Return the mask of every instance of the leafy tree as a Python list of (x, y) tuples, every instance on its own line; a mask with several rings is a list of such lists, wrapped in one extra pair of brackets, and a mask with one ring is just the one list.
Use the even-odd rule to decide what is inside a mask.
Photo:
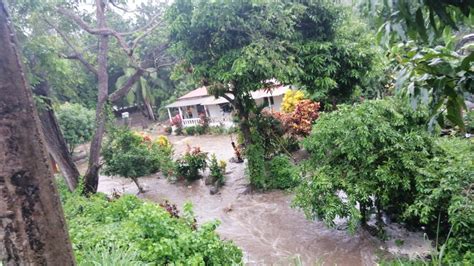
[[(265, 81), (272, 78), (276, 78), (281, 81), (288, 80), (288, 76), (297, 72), (295, 57), (290, 54), (288, 41), (294, 32), (292, 17), (293, 12), (301, 11), (301, 6), (293, 7), (281, 2), (271, 3), (256, 3), (249, 1), (214, 2), (181, 0), (173, 3), (170, 8), (168, 14), (171, 30), (171, 37), (176, 53), (185, 60), (187, 64), (185, 68), (193, 72), (194, 76), (204, 85), (208, 86), (210, 93), (227, 98), (234, 106), (240, 121), (240, 127), (247, 145), (251, 143), (250, 130), (248, 122), (250, 113), (255, 107), (254, 102), (251, 98), (250, 92), (265, 87)], [(231, 93), (233, 97), (227, 97), (226, 93)]]
[[(336, 109), (336, 104), (358, 100), (356, 96), (367, 96), (372, 97), (376, 96), (374, 91), (379, 91), (386, 78), (383, 73), (384, 67), (382, 66), (383, 58), (379, 48), (375, 47), (373, 36), (365, 24), (342, 8), (326, 4), (326, 8), (316, 5), (317, 9), (309, 7), (300, 23), (304, 26), (296, 28), (304, 38), (298, 39), (298, 58), (302, 70), (298, 84), (307, 90), (311, 99), (322, 103), (324, 109)], [(319, 26), (319, 19), (326, 20), (323, 32), (315, 32), (311, 34), (313, 28)], [(302, 22), (311, 21), (316, 15), (318, 19), (309, 24)]]
[[(374, 206), (377, 212), (379, 223), (383, 211), (391, 210), (390, 214), (401, 214), (400, 206), (413, 201), (413, 180), (420, 175), (419, 171), (429, 160), (433, 153), (432, 147), (434, 143), (422, 127), (424, 117), (423, 113), (411, 111), (406, 105), (401, 105), (392, 100), (380, 100), (376, 101), (367, 101), (355, 107), (341, 106), (339, 111), (322, 114), (316, 123), (311, 134), (303, 143), (310, 154), (309, 164), (318, 167), (309, 167), (307, 177), (300, 188), (296, 200), (296, 204), (304, 209), (308, 217), (319, 218), (333, 226), (336, 216), (349, 219), (349, 229), (354, 230), (360, 221), (364, 224), (369, 216), (369, 211)], [(344, 196), (339, 195), (344, 192)]]
[(94, 130), (94, 111), (89, 109), (85, 108), (79, 104), (66, 103), (59, 106), (57, 110), (58, 121), (65, 139), (69, 147), (70, 153), (73, 153), (76, 146), (87, 142), (91, 140)]
[[(471, 0), (453, 1), (445, 0), (437, 1), (425, 0), (409, 1), (405, 0), (399, 1), (373, 1), (363, 0), (362, 9), (369, 17), (380, 18), (373, 21), (375, 27), (379, 27), (379, 38), (388, 48), (393, 45), (391, 56), (399, 65), (399, 91), (409, 95), (414, 104), (421, 99), (430, 104), (431, 116), (430, 127), (437, 119), (442, 126), (444, 114), (447, 113), (447, 119), (464, 130), (464, 125), (462, 121), (462, 110), (466, 108), (464, 100), (467, 95), (474, 93), (474, 77), (472, 48), (467, 47), (473, 40), (472, 36), (462, 39), (465, 32), (469, 33), (473, 26), (474, 4)], [(400, 49), (399, 41), (412, 42)], [(455, 43), (458, 36), (462, 38), (456, 46)], [(452, 30), (458, 31), (453, 34)]]

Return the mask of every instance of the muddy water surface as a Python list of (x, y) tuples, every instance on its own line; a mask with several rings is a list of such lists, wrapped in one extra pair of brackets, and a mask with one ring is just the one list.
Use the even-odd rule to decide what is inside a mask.
[[(263, 193), (246, 193), (247, 183), (244, 173), (244, 164), (228, 163), (227, 179), (226, 184), (217, 195), (210, 195), (209, 191), (210, 187), (205, 185), (202, 179), (190, 184), (177, 183), (171, 184), (159, 174), (139, 179), (147, 192), (141, 196), (152, 201), (161, 202), (166, 199), (181, 206), (188, 201), (192, 202), (198, 221), (203, 222), (219, 218), (221, 222), (218, 231), (222, 238), (234, 241), (244, 252), (246, 263), (254, 265), (268, 265), (272, 264), (289, 265), (295, 256), (299, 256), (305, 265), (319, 264), (330, 265), (374, 265), (376, 258), (375, 253), (379, 246), (378, 241), (364, 233), (358, 233), (350, 235), (344, 231), (326, 228), (321, 222), (314, 222), (306, 220), (302, 212), (290, 207), (292, 195), (286, 192), (278, 191)], [(170, 137), (176, 149), (176, 154), (181, 154), (186, 148), (187, 144), (200, 146), (202, 150), (212, 153), (216, 153), (217, 158), (227, 160), (233, 156), (230, 136), (200, 136), (198, 137)], [(101, 176), (99, 190), (103, 192), (110, 192), (114, 190), (129, 193), (137, 193), (135, 185), (128, 180), (123, 178)]]

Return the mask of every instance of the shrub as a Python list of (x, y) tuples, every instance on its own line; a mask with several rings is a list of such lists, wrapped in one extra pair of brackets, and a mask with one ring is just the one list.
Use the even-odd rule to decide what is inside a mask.
[[(302, 207), (308, 217), (321, 219), (332, 226), (336, 217), (348, 219), (350, 230), (354, 230), (360, 222), (365, 224), (372, 210), (375, 212), (379, 229), (383, 229), (381, 218), (383, 212), (395, 221), (418, 227), (423, 224), (431, 236), (435, 235), (439, 223), (439, 236), (447, 236), (451, 229), (451, 239), (447, 243), (452, 253), (462, 254), (472, 249), (473, 221), (472, 187), (474, 170), (472, 164), (466, 163), (473, 154), (472, 145), (465, 142), (463, 148), (456, 146), (454, 142), (429, 135), (425, 130), (426, 112), (415, 111), (404, 103), (392, 100), (367, 101), (355, 107), (343, 106), (337, 111), (323, 115), (316, 123), (311, 134), (304, 142), (304, 146), (310, 154), (310, 158), (306, 166), (307, 174), (299, 188), (294, 202), (296, 206)], [(445, 147), (452, 147), (453, 152), (447, 151)]]
[(298, 183), (299, 177), (299, 173), (297, 169), (293, 164), (288, 156), (284, 155), (278, 155), (273, 158), (267, 165), (268, 173), (268, 177), (270, 185), (270, 188), (282, 189), (286, 189), (295, 187)]
[(206, 133), (206, 128), (204, 126), (198, 125), (196, 126), (195, 127), (195, 133), (199, 135), (202, 135)]
[(218, 161), (215, 154), (211, 154), (211, 159), (209, 165), (210, 174), (211, 178), (211, 183), (216, 185), (217, 186), (221, 186), (225, 183), (226, 162), (222, 160)]
[(212, 126), (210, 127), (209, 128), (209, 132), (214, 135), (220, 135), (225, 133), (226, 131), (226, 129), (222, 126)]
[[(80, 266), (94, 261), (100, 265), (233, 265), (242, 263), (242, 253), (232, 242), (221, 240), (215, 231), (219, 223), (218, 221), (208, 222), (197, 227), (191, 205), (185, 204), (183, 212), (179, 217), (170, 214), (165, 208), (153, 203), (144, 201), (132, 195), (127, 195), (111, 200), (101, 193), (93, 195), (88, 198), (81, 196), (79, 192), (70, 193), (63, 183), (60, 188), (64, 211), (76, 259)], [(102, 253), (101, 257), (90, 255), (94, 251)]]
[(183, 130), (183, 126), (181, 117), (178, 115), (177, 115), (173, 117), (171, 121), (171, 125), (176, 127), (175, 131), (176, 135), (181, 135)]
[[(412, 181), (418, 174), (418, 168), (426, 164), (433, 143), (422, 126), (424, 121), (421, 114), (410, 111), (410, 107), (402, 109), (393, 101), (367, 101), (355, 107), (346, 106), (335, 112), (324, 114), (316, 123), (311, 134), (304, 142), (304, 146), (310, 154), (310, 163), (314, 167), (307, 180), (301, 186), (296, 200), (296, 204), (304, 208), (308, 216), (321, 218), (328, 224), (333, 226), (336, 216), (348, 218), (350, 223), (350, 229), (354, 230), (359, 222), (365, 223), (369, 210), (373, 205), (380, 211), (391, 209), (392, 204), (401, 203), (402, 199), (412, 200), (412, 195), (408, 193), (411, 189)], [(338, 191), (344, 191), (348, 197), (344, 200), (338, 196)], [(359, 202), (359, 208), (355, 207)]]
[(293, 112), (296, 106), (299, 102), (305, 98), (305, 95), (303, 91), (299, 90), (290, 90), (285, 93), (281, 107), (282, 111), (286, 113), (289, 113)]
[(188, 144), (187, 150), (183, 156), (175, 162), (176, 173), (179, 178), (184, 178), (189, 181), (192, 181), (200, 178), (199, 170), (205, 170), (207, 164), (206, 159), (207, 161), (207, 153), (202, 152), (199, 147), (195, 147), (191, 148)]
[(474, 133), (474, 110), (470, 110), (472, 111), (467, 112), (464, 118), (466, 130), (469, 133)]
[(185, 127), (184, 130), (185, 134), (191, 136), (195, 134), (196, 132), (196, 127), (194, 126), (188, 126), (190, 127)]
[(104, 172), (108, 175), (118, 175), (130, 178), (135, 182), (140, 192), (144, 192), (137, 180), (138, 177), (148, 175), (157, 172), (160, 168), (160, 161), (164, 160), (161, 158), (164, 154), (160, 145), (152, 142), (150, 137), (124, 129), (116, 129), (111, 132), (106, 141), (103, 148), (102, 153), (105, 164)]
[(79, 104), (69, 103), (64, 103), (57, 108), (56, 113), (60, 127), (70, 152), (72, 153), (77, 145), (90, 141), (93, 135), (95, 127), (95, 114), (94, 110), (88, 109)]
[(292, 113), (286, 114), (280, 114), (280, 118), (284, 126), (289, 133), (296, 136), (306, 136), (310, 133), (313, 124), (319, 116), (319, 112), (320, 105), (318, 102), (314, 102), (310, 100), (303, 100), (298, 102), (295, 108)]
[(174, 165), (173, 156), (174, 152), (173, 147), (169, 140), (166, 136), (161, 135), (156, 139), (157, 149), (154, 150), (156, 151), (159, 156), (160, 163), (159, 161), (161, 171), (165, 177), (170, 177), (174, 172), (175, 167)]

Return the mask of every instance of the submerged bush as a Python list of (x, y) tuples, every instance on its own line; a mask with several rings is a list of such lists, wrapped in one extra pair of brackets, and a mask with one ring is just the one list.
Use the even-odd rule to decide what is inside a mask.
[(311, 134), (304, 142), (304, 146), (310, 154), (310, 158), (306, 165), (307, 174), (298, 190), (295, 200), (295, 205), (303, 208), (308, 217), (321, 219), (332, 226), (336, 217), (348, 219), (349, 229), (354, 230), (359, 223), (365, 224), (371, 212), (375, 211), (380, 230), (382, 226), (381, 216), (383, 212), (393, 220), (417, 227), (424, 225), (431, 236), (436, 234), (439, 218), (439, 235), (441, 240), (450, 234), (451, 251), (460, 254), (472, 249), (473, 237), (472, 185), (474, 180), (472, 160), (467, 160), (473, 156), (472, 143), (464, 142), (455, 148), (457, 153), (447, 151), (445, 147), (456, 147), (457, 140), (442, 139), (428, 134), (425, 128), (426, 114), (421, 111), (414, 111), (408, 106), (394, 100), (366, 101), (355, 107), (345, 106), (334, 112), (322, 115), (315, 124)]
[(207, 153), (202, 152), (199, 147), (195, 147), (191, 148), (188, 144), (187, 150), (183, 156), (175, 162), (175, 167), (178, 178), (184, 178), (189, 181), (192, 181), (200, 178), (199, 170), (205, 170), (207, 166)]
[(267, 165), (268, 173), (267, 173), (270, 185), (270, 188), (282, 189), (286, 189), (295, 187), (299, 182), (299, 172), (296, 166), (291, 162), (291, 158), (285, 155), (278, 155), (273, 158)]
[[(157, 204), (146, 202), (132, 195), (126, 195), (116, 199), (110, 200), (103, 194), (98, 193), (87, 198), (80, 195), (80, 192), (70, 193), (63, 183), (61, 191), (61, 196), (76, 259), (79, 265), (84, 265), (89, 262), (94, 261), (102, 265), (109, 262), (115, 265), (122, 262), (126, 265), (143, 265), (149, 263), (153, 265), (230, 265), (242, 263), (242, 252), (231, 242), (221, 240), (215, 231), (219, 223), (218, 221), (205, 223), (197, 228), (190, 204), (185, 206), (183, 213), (180, 217), (173, 216), (165, 209)], [(104, 254), (104, 258), (98, 257), (90, 258), (92, 250)], [(133, 255), (129, 258), (125, 257), (121, 253)]]
[(144, 135), (125, 129), (115, 129), (108, 136), (103, 148), (102, 153), (105, 164), (104, 173), (108, 175), (118, 175), (130, 178), (134, 181), (141, 192), (144, 192), (137, 180), (138, 177), (149, 175), (158, 172), (161, 164), (171, 160), (172, 152), (172, 147), (168, 141), (160, 140), (153, 142), (149, 136)]

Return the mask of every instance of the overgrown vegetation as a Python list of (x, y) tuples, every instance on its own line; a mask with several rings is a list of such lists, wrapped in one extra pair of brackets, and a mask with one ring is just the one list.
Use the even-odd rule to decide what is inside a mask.
[[(336, 217), (347, 218), (350, 230), (355, 230), (359, 224), (365, 225), (373, 212), (376, 216), (378, 229), (383, 230), (382, 214), (388, 215), (393, 221), (404, 222), (413, 227), (425, 226), (428, 233), (433, 238), (437, 233), (441, 240), (448, 238), (448, 253), (457, 258), (464, 255), (471, 256), (469, 252), (472, 248), (472, 218), (466, 217), (473, 214), (473, 207), (471, 186), (474, 180), (472, 160), (466, 163), (466, 158), (473, 155), (472, 143), (466, 140), (444, 139), (429, 135), (424, 126), (428, 114), (422, 110), (413, 111), (410, 106), (394, 99), (368, 101), (356, 106), (341, 106), (338, 111), (322, 115), (313, 128), (311, 135), (304, 142), (304, 146), (310, 154), (306, 175), (298, 189), (295, 204), (303, 209), (308, 217), (321, 219), (333, 227)], [(463, 152), (453, 154), (454, 149)]]
[(168, 162), (172, 160), (172, 147), (165, 137), (159, 139), (155, 142), (148, 136), (125, 129), (116, 129), (111, 131), (102, 150), (103, 158), (105, 162), (104, 173), (110, 175), (118, 175), (130, 178), (135, 182), (140, 192), (144, 192), (142, 187), (138, 183), (138, 177), (149, 175), (160, 171), (160, 166), (164, 166), (165, 173), (168, 173), (170, 167)]
[(160, 205), (139, 199), (135, 196), (129, 195), (111, 199), (100, 193), (91, 196), (87, 198), (82, 196), (78, 192), (70, 193), (65, 186), (61, 185), (61, 197), (76, 258), (79, 265), (142, 265), (146, 264), (159, 265), (230, 265), (242, 263), (242, 252), (231, 242), (221, 240), (215, 231), (219, 223), (215, 221), (196, 226), (191, 204), (183, 205), (183, 212), (173, 215)]
[(60, 127), (69, 149), (70, 153), (72, 153), (77, 145), (85, 143), (91, 140), (94, 131), (95, 121), (95, 114), (93, 110), (86, 108), (79, 104), (73, 103), (65, 103), (58, 106), (56, 113)]

